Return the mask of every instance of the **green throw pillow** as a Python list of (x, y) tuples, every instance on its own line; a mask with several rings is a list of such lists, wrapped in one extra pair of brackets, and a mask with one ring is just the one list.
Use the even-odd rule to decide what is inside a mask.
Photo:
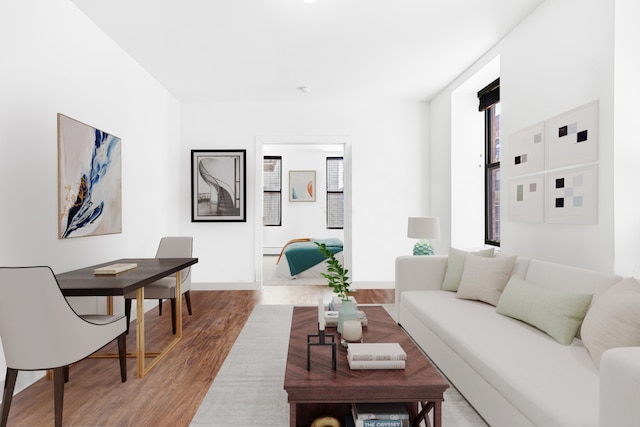
[(447, 263), (447, 267), (441, 289), (447, 291), (457, 292), (464, 268), (465, 260), (468, 253), (484, 257), (494, 257), (494, 248), (486, 249), (474, 252), (468, 252), (454, 248), (450, 248)]
[(563, 345), (571, 344), (589, 308), (593, 294), (569, 293), (541, 288), (525, 281), (513, 275), (503, 291), (495, 311), (500, 314), (520, 320), (543, 331)]

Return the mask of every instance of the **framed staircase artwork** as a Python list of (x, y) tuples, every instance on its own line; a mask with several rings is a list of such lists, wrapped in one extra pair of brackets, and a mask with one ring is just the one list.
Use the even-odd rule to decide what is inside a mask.
[(191, 150), (191, 202), (192, 222), (246, 222), (246, 150)]

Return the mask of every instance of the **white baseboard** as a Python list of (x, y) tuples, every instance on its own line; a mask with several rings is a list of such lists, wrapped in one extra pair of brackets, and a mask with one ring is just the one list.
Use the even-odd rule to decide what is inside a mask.
[(352, 287), (355, 289), (395, 289), (395, 281), (363, 281), (361, 282), (353, 282)]
[(214, 291), (221, 290), (260, 290), (262, 287), (261, 283), (257, 282), (215, 282), (211, 283), (191, 283), (191, 289), (194, 290)]
[[(191, 289), (195, 290), (213, 291), (218, 290), (260, 290), (262, 287), (261, 283), (257, 282), (215, 282), (211, 283), (191, 283)], [(395, 285), (394, 281), (364, 281), (362, 282), (353, 282), (352, 287), (355, 289), (394, 289)]]
[(263, 255), (279, 255), (281, 252), (283, 248), (281, 247), (263, 247)]

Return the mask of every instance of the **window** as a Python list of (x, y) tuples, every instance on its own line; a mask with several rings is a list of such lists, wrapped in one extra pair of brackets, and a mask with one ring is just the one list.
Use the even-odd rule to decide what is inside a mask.
[(326, 182), (327, 194), (327, 216), (326, 220), (328, 229), (340, 229), (344, 228), (344, 176), (343, 157), (327, 157), (326, 169), (327, 183)]
[(478, 92), (479, 104), (479, 110), (485, 113), (485, 235), (485, 243), (491, 245), (500, 246), (500, 81), (499, 78)]
[(264, 156), (263, 163), (263, 174), (264, 178), (263, 197), (263, 225), (268, 226), (281, 226), (282, 198), (282, 156)]

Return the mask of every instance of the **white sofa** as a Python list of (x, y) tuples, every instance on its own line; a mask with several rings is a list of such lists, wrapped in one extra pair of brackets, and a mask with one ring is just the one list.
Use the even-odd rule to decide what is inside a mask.
[[(640, 347), (615, 348), (604, 352), (599, 366), (578, 336), (568, 345), (563, 345), (542, 331), (521, 321), (498, 313), (495, 306), (484, 302), (458, 298), (456, 292), (441, 290), (448, 264), (448, 256), (403, 256), (396, 259), (396, 302), (398, 322), (488, 423), (494, 427), (539, 426), (543, 427), (640, 426)], [(589, 311), (601, 295), (622, 280), (621, 276), (519, 257), (510, 274), (544, 289), (594, 294)]]

